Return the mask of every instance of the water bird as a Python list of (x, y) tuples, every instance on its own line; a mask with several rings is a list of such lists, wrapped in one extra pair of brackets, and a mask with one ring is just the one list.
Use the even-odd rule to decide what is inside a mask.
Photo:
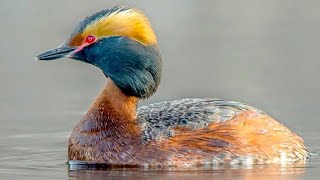
[(162, 68), (162, 60), (157, 43), (157, 38), (146, 16), (138, 9), (122, 7), (116, 7), (109, 9), (103, 10), (85, 18), (76, 28), (64, 44), (53, 50), (48, 51), (36, 57), (40, 60), (51, 60), (66, 57), (93, 65), (101, 69), (108, 80), (107, 84), (77, 125), (70, 136), (68, 148), (68, 160), (91, 164), (105, 164), (113, 166), (187, 166), (226, 163), (234, 164), (243, 163), (255, 164), (264, 163), (277, 163), (304, 162), (308, 159), (309, 153), (300, 137), (262, 111), (246, 104), (232, 101), (209, 98), (188, 98), (156, 103), (137, 108), (139, 100), (148, 98), (155, 93), (160, 83)]

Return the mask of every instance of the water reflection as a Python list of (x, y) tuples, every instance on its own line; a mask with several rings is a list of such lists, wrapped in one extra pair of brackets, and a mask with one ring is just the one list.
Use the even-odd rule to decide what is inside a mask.
[(243, 179), (255, 179), (259, 177), (285, 177), (291, 176), (292, 177), (299, 177), (304, 173), (306, 169), (306, 164), (298, 164), (276, 165), (275, 164), (265, 165), (244, 166), (230, 165), (223, 165), (207, 167), (178, 168), (121, 168), (98, 167), (78, 166), (77, 167), (73, 166), (69, 166), (68, 176), (72, 179), (102, 179), (108, 177), (126, 178), (128, 177), (136, 179), (148, 179), (153, 178), (157, 179), (170, 178), (183, 178), (187, 177), (192, 179), (194, 177), (202, 179), (208, 179), (217, 176), (228, 179), (233, 179), (237, 177), (241, 177)]

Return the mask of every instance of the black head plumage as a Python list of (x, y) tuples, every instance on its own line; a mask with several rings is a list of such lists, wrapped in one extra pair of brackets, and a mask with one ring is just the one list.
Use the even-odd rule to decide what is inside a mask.
[(154, 94), (161, 80), (162, 64), (161, 56), (159, 52), (158, 47), (154, 45), (146, 46), (127, 37), (118, 36), (101, 39), (95, 43), (84, 48), (83, 50), (73, 54), (72, 58), (80, 60), (89, 63), (98, 67), (103, 71), (105, 75), (111, 79), (121, 90), (124, 93), (129, 96), (135, 96), (141, 98), (147, 98)]
[[(147, 18), (139, 10), (120, 7), (100, 11), (84, 19), (78, 26), (64, 45), (52, 50), (45, 52), (37, 57), (41, 60), (52, 60), (67, 56), (71, 58), (85, 62), (94, 65), (102, 70), (104, 74), (112, 80), (121, 90), (125, 94), (129, 96), (135, 96), (139, 98), (149, 98), (156, 90), (161, 80), (162, 62), (161, 57), (158, 49), (156, 37)], [(91, 41), (86, 41), (89, 36)]]

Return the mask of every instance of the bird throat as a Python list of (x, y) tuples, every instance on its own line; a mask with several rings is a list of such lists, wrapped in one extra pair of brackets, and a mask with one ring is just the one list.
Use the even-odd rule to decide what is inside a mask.
[(100, 94), (96, 99), (89, 110), (85, 116), (85, 119), (89, 118), (90, 119), (97, 122), (97, 126), (93, 129), (105, 129), (110, 131), (114, 131), (121, 134), (123, 130), (127, 132), (135, 133), (139, 133), (140, 130), (138, 125), (137, 118), (137, 110), (138, 98), (133, 96), (128, 96), (123, 93), (112, 80), (109, 79), (106, 85)]

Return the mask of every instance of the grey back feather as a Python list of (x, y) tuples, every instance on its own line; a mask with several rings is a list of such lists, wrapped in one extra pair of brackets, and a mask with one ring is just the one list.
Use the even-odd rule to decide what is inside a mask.
[(173, 129), (176, 127), (186, 127), (192, 129), (204, 128), (205, 127), (212, 123), (217, 123), (226, 121), (231, 119), (235, 116), (244, 111), (249, 110), (257, 112), (262, 114), (266, 114), (263, 111), (242, 103), (231, 101), (215, 99), (209, 99), (190, 98), (184, 99), (170, 101), (166, 101), (158, 103), (148, 105), (138, 108), (138, 120), (142, 128), (142, 138), (146, 141), (154, 139), (159, 139), (163, 137), (171, 137), (174, 133)]

